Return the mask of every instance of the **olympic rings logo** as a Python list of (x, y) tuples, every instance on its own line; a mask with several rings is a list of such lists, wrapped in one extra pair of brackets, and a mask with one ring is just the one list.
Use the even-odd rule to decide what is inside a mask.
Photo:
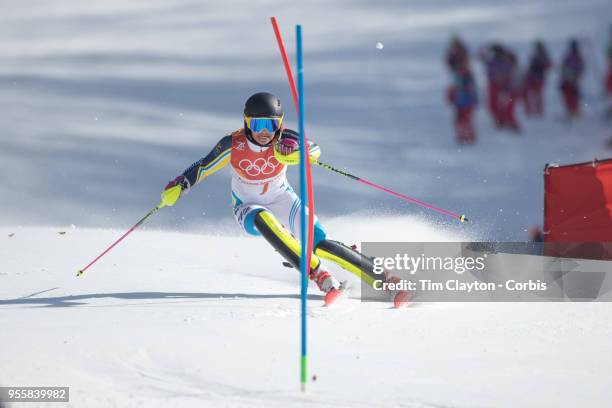
[(267, 161), (266, 158), (258, 158), (253, 161), (247, 159), (243, 159), (239, 162), (238, 167), (242, 170), (248, 175), (252, 177), (263, 175), (269, 175), (273, 173), (276, 169), (280, 163), (278, 161), (273, 155)]

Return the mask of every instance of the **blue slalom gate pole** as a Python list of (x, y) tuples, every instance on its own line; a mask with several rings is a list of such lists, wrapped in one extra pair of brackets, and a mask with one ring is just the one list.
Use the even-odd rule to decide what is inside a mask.
[(306, 164), (307, 165), (304, 124), (304, 100), (303, 77), (302, 38), (301, 24), (296, 26), (297, 48), (297, 73), (299, 110), (298, 115), (299, 126), (300, 152), (300, 186), (301, 204), (300, 208), (301, 212), (301, 255), (300, 259), (301, 281), (301, 345), (300, 374), (301, 390), (306, 391), (307, 371), (307, 309), (306, 305), (307, 297), (309, 266), (307, 263), (307, 250), (308, 236), (306, 211), (307, 195)]

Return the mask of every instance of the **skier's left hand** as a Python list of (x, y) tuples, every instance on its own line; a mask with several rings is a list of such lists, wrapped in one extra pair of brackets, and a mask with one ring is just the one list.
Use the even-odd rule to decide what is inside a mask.
[(283, 138), (277, 143), (276, 148), (278, 152), (285, 156), (289, 155), (295, 151), (299, 149), (299, 143), (295, 139), (289, 138)]

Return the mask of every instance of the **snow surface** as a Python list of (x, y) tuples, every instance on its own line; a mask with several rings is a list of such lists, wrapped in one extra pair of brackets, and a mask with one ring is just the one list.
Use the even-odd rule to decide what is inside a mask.
[[(73, 407), (192, 406), (398, 406), (411, 407), (610, 406), (612, 387), (611, 309), (607, 303), (505, 304), (420, 304), (399, 312), (382, 303), (362, 303), (354, 296), (326, 309), (313, 287), (309, 311), (311, 373), (317, 376), (305, 396), (298, 391), (299, 313), (297, 273), (280, 265), (280, 258), (263, 240), (242, 236), (229, 209), (229, 177), (225, 171), (210, 178), (172, 208), (162, 210), (78, 279), (73, 275), (156, 204), (162, 187), (228, 132), (241, 126), (241, 109), (247, 95), (264, 89), (278, 94), (286, 105), (287, 124), (296, 126), (290, 95), (268, 18), (277, 15), (292, 58), (294, 47), (293, 25), (301, 22), (304, 30), (307, 132), (322, 148), (325, 162), (437, 206), (468, 215), (472, 222), (462, 225), (318, 168), (314, 170), (317, 212), (331, 237), (347, 242), (384, 241), (523, 240), (528, 226), (542, 222), (544, 164), (577, 162), (610, 156), (602, 147), (611, 130), (599, 120), (604, 41), (612, 16), (609, 0), (484, 1), (399, 1), (211, 2), (188, 0), (107, 0), (103, 2), (25, 0), (2, 3), (0, 37), (0, 385), (69, 385)], [(547, 118), (525, 123), (523, 135), (517, 137), (495, 131), (482, 107), (476, 116), (480, 142), (474, 147), (457, 148), (452, 135), (451, 115), (443, 96), (449, 79), (441, 60), (450, 35), (456, 31), (466, 39), (472, 52), (487, 42), (500, 39), (517, 50), (523, 65), (535, 37), (544, 38), (557, 62), (570, 35), (578, 35), (587, 44), (584, 119), (570, 126), (559, 120), (562, 111), (553, 74), (547, 90)], [(484, 93), (481, 67), (476, 64), (480, 92)], [(352, 278), (331, 267), (340, 278)]]
[[(2, 268), (0, 272), (1, 384), (70, 386), (70, 407), (246, 406), (463, 407), (609, 407), (612, 378), (611, 324), (609, 303), (438, 303), (418, 304), (401, 311), (382, 303), (363, 303), (357, 298), (344, 299), (326, 309), (316, 289), (311, 287), (308, 312), (310, 373), (318, 379), (309, 383), (306, 395), (299, 391), (299, 289), (297, 272), (280, 266), (280, 256), (270, 252), (262, 239), (148, 231), (137, 232), (79, 278), (74, 277), (76, 270), (90, 260), (94, 248), (103, 248), (116, 238), (120, 231), (106, 230), (2, 227), (0, 231)], [(386, 220), (428, 234), (430, 227), (401, 218)]]

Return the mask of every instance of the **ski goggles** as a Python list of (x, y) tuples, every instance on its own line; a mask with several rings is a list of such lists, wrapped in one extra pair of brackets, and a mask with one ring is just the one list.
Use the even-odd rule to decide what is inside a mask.
[(265, 129), (269, 131), (267, 132), (273, 133), (280, 129), (282, 125), (282, 117), (278, 118), (249, 117), (245, 116), (244, 118), (247, 126), (251, 131), (256, 132), (260, 132)]

